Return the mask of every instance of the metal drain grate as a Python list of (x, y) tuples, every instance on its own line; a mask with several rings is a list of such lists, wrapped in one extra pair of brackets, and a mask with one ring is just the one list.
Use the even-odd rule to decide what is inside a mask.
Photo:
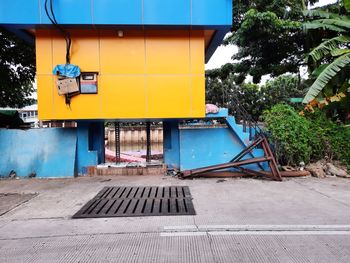
[(168, 187), (105, 187), (91, 200), (78, 211), (73, 217), (74, 218), (124, 217), (145, 216), (183, 215), (195, 215), (195, 211), (193, 206), (191, 194), (188, 186), (172, 186)]

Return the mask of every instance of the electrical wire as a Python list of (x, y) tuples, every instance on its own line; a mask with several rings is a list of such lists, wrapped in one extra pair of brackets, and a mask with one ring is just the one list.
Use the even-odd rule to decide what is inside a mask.
[[(50, 11), (49, 13), (48, 4), (48, 0), (45, 0), (45, 4), (44, 6), (47, 17), (48, 17), (52, 24), (56, 26), (62, 34), (66, 42), (66, 64), (70, 64), (70, 52), (72, 41), (71, 43), (71, 38), (69, 32), (65, 31), (58, 23), (56, 19), (56, 18), (53, 7), (53, 0), (50, 0)], [(50, 13), (51, 11), (51, 15)]]
[[(50, 0), (50, 10), (51, 14), (49, 13), (48, 4), (48, 0), (45, 0), (45, 4), (44, 6), (46, 14), (49, 19), (53, 25), (55, 25), (62, 34), (65, 40), (66, 44), (66, 64), (70, 64), (70, 56), (71, 42), (71, 38), (69, 32), (65, 31), (58, 23), (54, 12), (53, 5), (53, 0)], [(70, 108), (71, 98), (75, 95), (71, 94), (65, 94), (65, 102)]]

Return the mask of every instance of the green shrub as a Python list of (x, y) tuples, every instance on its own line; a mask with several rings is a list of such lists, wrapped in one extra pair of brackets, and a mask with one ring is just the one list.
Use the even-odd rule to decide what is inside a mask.
[(332, 150), (332, 156), (330, 156), (334, 159), (339, 160), (344, 164), (347, 165), (348, 169), (350, 168), (350, 144), (349, 140), (350, 136), (350, 129), (337, 125), (336, 125), (333, 130), (329, 132), (331, 148)]
[(272, 139), (275, 143), (275, 152), (281, 164), (296, 165), (303, 161), (306, 163), (310, 161), (312, 150), (310, 138), (311, 133), (310, 130), (310, 122), (305, 118), (298, 115), (292, 107), (284, 104), (277, 104), (270, 109), (264, 112), (264, 121), (266, 122), (267, 128), (271, 135)]
[(322, 142), (324, 147), (322, 152), (323, 156), (326, 156), (331, 159), (339, 160), (344, 164), (348, 166), (350, 165), (350, 129), (344, 126), (331, 121), (331, 120), (326, 117), (325, 113), (317, 109), (315, 113), (309, 113), (305, 116), (310, 120), (312, 130), (320, 130), (321, 132)]
[(290, 106), (283, 104), (279, 104), (264, 112), (264, 118), (267, 129), (271, 135), (271, 138), (275, 143), (276, 156), (281, 164), (297, 165), (303, 160), (306, 164), (310, 161), (316, 161), (326, 157), (337, 160), (350, 167), (350, 145), (349, 141), (350, 135), (350, 129), (335, 123), (328, 119), (322, 111), (318, 110), (314, 113), (307, 113), (305, 117), (300, 115)]

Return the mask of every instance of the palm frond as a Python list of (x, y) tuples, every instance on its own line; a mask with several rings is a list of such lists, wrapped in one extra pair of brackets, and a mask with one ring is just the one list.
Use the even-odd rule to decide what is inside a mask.
[(310, 52), (307, 58), (307, 60), (311, 58), (314, 61), (318, 61), (323, 58), (327, 55), (331, 53), (332, 50), (337, 49), (339, 44), (348, 43), (350, 43), (350, 37), (345, 35), (341, 35), (324, 41)]
[(319, 22), (323, 24), (331, 25), (346, 29), (350, 29), (350, 19), (344, 16), (340, 17), (342, 18), (336, 19), (331, 18), (329, 19), (323, 19), (315, 20), (312, 22)]
[(347, 53), (343, 55), (334, 60), (331, 64), (323, 70), (315, 81), (309, 89), (306, 95), (303, 100), (303, 103), (308, 103), (314, 99), (317, 96), (333, 77), (337, 75), (337, 73), (347, 66), (350, 65), (350, 53)]
[(340, 15), (328, 12), (317, 9), (313, 9), (315, 10), (307, 10), (303, 11), (303, 15), (306, 17), (313, 18), (327, 18), (325, 19), (334, 18), (341, 18), (341, 16)]
[(306, 31), (314, 29), (321, 29), (333, 31), (340, 33), (346, 32), (346, 29), (333, 25), (325, 24), (320, 22), (314, 21), (310, 22), (303, 23), (303, 30)]
[(311, 75), (312, 77), (317, 78), (323, 71), (326, 67), (328, 67), (329, 64), (323, 64), (321, 65), (312, 72)]
[(334, 57), (337, 57), (347, 53), (350, 53), (350, 49), (341, 49), (337, 48), (332, 50), (331, 50), (330, 54)]

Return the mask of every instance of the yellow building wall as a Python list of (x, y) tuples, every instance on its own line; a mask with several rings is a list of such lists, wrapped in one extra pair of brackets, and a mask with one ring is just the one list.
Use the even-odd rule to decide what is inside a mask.
[(57, 32), (43, 29), (36, 31), (36, 41), (38, 100), (39, 118), (45, 120), (72, 119), (134, 119), (157, 118), (188, 118), (205, 116), (205, 88), (204, 65), (205, 40), (203, 31), (185, 30), (131, 30), (123, 31), (123, 37), (118, 37), (117, 30), (71, 30), (72, 41), (71, 63), (79, 66), (82, 72), (98, 72), (98, 94), (81, 94), (72, 98), (71, 105), (66, 106), (64, 96), (59, 96), (55, 83), (56, 77), (51, 73), (56, 64), (65, 64), (65, 39)]

